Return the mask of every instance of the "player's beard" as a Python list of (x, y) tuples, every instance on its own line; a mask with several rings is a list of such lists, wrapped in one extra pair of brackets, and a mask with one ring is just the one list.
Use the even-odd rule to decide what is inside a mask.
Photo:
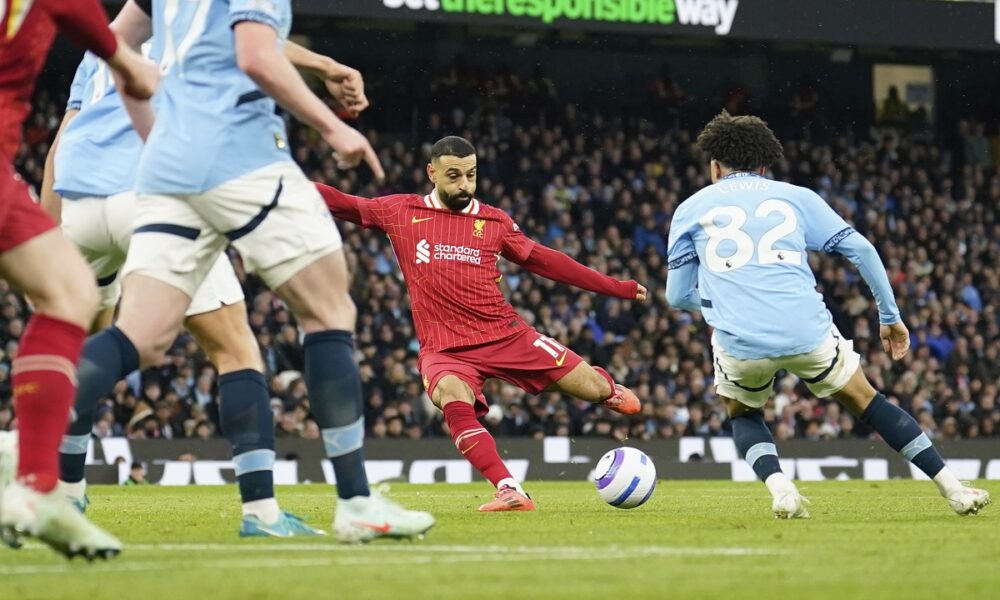
[(439, 189), (438, 192), (438, 196), (442, 203), (449, 209), (453, 211), (460, 211), (466, 208), (472, 200), (473, 196), (464, 192), (454, 195), (450, 195)]

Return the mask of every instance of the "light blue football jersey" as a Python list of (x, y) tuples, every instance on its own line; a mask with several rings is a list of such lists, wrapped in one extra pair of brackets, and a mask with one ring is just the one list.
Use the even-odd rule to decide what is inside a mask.
[(84, 197), (106, 197), (133, 189), (137, 162), (143, 150), (142, 140), (135, 131), (118, 95), (108, 65), (88, 51), (79, 65), (72, 83), (67, 109), (76, 109), (80, 111), (62, 132), (56, 153), (54, 190), (64, 198), (72, 200)]
[(154, 0), (152, 15), (154, 38), (153, 54), (159, 56), (163, 76), (158, 94), (156, 123), (146, 144), (138, 169), (136, 188), (139, 193), (168, 194), (197, 194), (273, 163), (290, 160), (285, 124), (275, 112), (275, 105), (237, 65), (233, 27), (241, 21), (255, 21), (271, 26), (277, 31), (280, 45), (288, 36), (292, 18), (290, 0)]
[(669, 267), (673, 269), (698, 260), (698, 285), (704, 318), (716, 331), (717, 341), (728, 354), (741, 359), (750, 359), (806, 353), (818, 347), (830, 334), (832, 318), (816, 288), (816, 281), (808, 262), (807, 250), (830, 250), (855, 231), (815, 193), (805, 188), (764, 178), (752, 173), (734, 173), (703, 189), (679, 205), (671, 223), (668, 246)]

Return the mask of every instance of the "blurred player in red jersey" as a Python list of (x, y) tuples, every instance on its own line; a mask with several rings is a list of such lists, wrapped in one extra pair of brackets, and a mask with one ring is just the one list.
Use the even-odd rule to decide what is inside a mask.
[[(84, 260), (33, 200), (28, 187), (15, 173), (12, 163), (19, 146), (23, 120), (28, 116), (33, 88), (57, 29), (110, 64), (123, 93), (140, 102), (152, 96), (158, 81), (158, 70), (117, 39), (108, 27), (106, 14), (98, 0), (0, 0), (0, 221), (0, 277), (8, 280), (33, 300), (35, 312), (20, 341), (18, 353), (12, 365), (14, 401), (18, 419), (20, 459), (14, 476), (12, 464), (0, 459), (0, 532), (4, 541), (17, 548), (21, 534), (36, 537), (68, 556), (109, 557), (119, 553), (122, 544), (79, 514), (62, 494), (54, 493), (59, 474), (57, 453), (75, 397), (76, 367), (87, 328), (93, 318), (98, 300), (94, 279)], [(0, 443), (13, 443), (7, 436)]]
[(498, 489), (494, 500), (480, 507), (480, 511), (534, 510), (534, 504), (500, 459), (494, 439), (478, 421), (489, 409), (481, 389), (486, 378), (502, 379), (536, 395), (546, 390), (559, 391), (624, 414), (638, 414), (641, 402), (630, 390), (615, 382), (606, 370), (586, 364), (576, 353), (530, 327), (504, 298), (497, 285), (501, 277), (496, 263), (501, 256), (536, 274), (587, 290), (624, 299), (645, 301), (647, 290), (635, 281), (619, 281), (587, 267), (528, 238), (505, 212), (475, 199), (477, 161), (474, 148), (466, 139), (451, 136), (434, 143), (427, 172), (435, 187), (430, 195), (401, 194), (372, 199), (351, 196), (324, 184), (316, 184), (334, 216), (387, 232), (407, 284), (420, 350), (419, 365), (424, 384), (435, 405), (442, 409), (458, 451)]

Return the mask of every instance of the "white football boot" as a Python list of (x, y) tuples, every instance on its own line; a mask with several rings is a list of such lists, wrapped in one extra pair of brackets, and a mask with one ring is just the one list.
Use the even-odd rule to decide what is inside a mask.
[(983, 508), (992, 502), (990, 493), (986, 490), (963, 485), (961, 489), (950, 495), (946, 499), (953, 510), (960, 516), (964, 516), (976, 514)]
[(802, 519), (811, 518), (805, 507), (808, 500), (800, 495), (797, 490), (792, 490), (774, 498), (772, 505), (772, 510), (776, 518), (781, 519)]
[(14, 482), (7, 486), (0, 501), (0, 527), (5, 541), (12, 540), (19, 543), (21, 536), (33, 537), (45, 543), (68, 558), (82, 556), (89, 560), (115, 557), (122, 549), (122, 544), (114, 537), (86, 519), (66, 497), (56, 490), (48, 493), (41, 493), (18, 482)]
[(373, 489), (370, 496), (359, 496), (345, 500), (338, 499), (333, 526), (334, 532), (339, 541), (345, 543), (367, 542), (380, 537), (395, 538), (409, 538), (421, 536), (434, 526), (435, 520), (431, 513), (409, 510), (387, 499), (377, 490)]

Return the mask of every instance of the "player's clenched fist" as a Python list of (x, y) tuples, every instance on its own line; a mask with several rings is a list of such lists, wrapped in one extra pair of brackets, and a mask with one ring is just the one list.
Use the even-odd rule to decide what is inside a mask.
[(637, 288), (636, 295), (635, 299), (639, 302), (644, 303), (647, 299), (647, 290), (642, 284), (637, 284)]
[(908, 352), (910, 344), (910, 336), (907, 328), (901, 321), (891, 325), (880, 325), (880, 336), (884, 350), (890, 353), (894, 360), (898, 360), (906, 356)]
[(337, 102), (354, 117), (369, 106), (369, 102), (365, 94), (363, 77), (359, 71), (337, 62), (329, 71), (324, 83), (328, 91)]

